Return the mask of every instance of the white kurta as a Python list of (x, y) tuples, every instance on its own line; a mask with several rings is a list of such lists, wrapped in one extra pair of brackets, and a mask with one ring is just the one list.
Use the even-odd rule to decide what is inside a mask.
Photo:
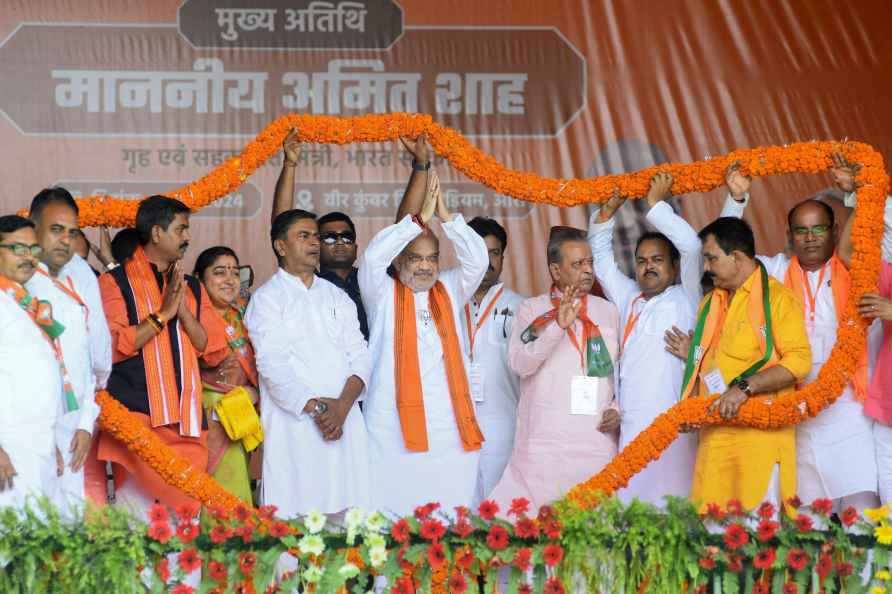
[(277, 506), (279, 515), (288, 518), (313, 511), (334, 514), (351, 507), (369, 506), (368, 447), (365, 427), (357, 404), (350, 410), (344, 424), (342, 437), (336, 441), (326, 441), (314, 420), (302, 411), (308, 401), (316, 397), (338, 398), (348, 379), (355, 374), (368, 386), (371, 363), (367, 345), (360, 331), (356, 307), (344, 291), (320, 277), (315, 277), (309, 288), (298, 278), (279, 268), (276, 274), (253, 294), (245, 320), (255, 351), (260, 380), (261, 418), (265, 436), (263, 463), (262, 503)]
[[(88, 330), (88, 316), (86, 302), (74, 280), (61, 274), (56, 280), (64, 284), (80, 296), (85, 305), (81, 305), (71, 296), (56, 286), (52, 279), (37, 272), (26, 285), (26, 289), (33, 295), (52, 304), (53, 317), (66, 328), (59, 338), (64, 360), (78, 403), (78, 410), (64, 413), (56, 425), (56, 440), (65, 462), (65, 471), (60, 480), (59, 505), (64, 513), (84, 502), (84, 467), (74, 474), (70, 468), (72, 454), (69, 447), (77, 430), (84, 430), (92, 435), (99, 408), (95, 401), (95, 379), (90, 337)], [(41, 270), (47, 271), (46, 265), (40, 263)]]
[[(836, 402), (815, 417), (797, 425), (797, 494), (806, 503), (818, 498), (837, 499), (859, 493), (877, 493), (877, 468), (873, 432), (873, 420), (864, 414), (863, 405), (856, 400), (850, 383)], [(812, 369), (804, 384), (815, 380), (835, 345), (838, 322), (833, 298), (831, 269), (828, 265), (820, 288), (818, 284), (820, 271), (806, 272), (815, 302), (814, 321), (805, 303), (806, 328), (809, 338), (813, 360)], [(773, 257), (757, 256), (765, 264), (768, 274), (783, 282), (790, 262), (787, 255), (779, 254)], [(722, 212), (722, 216), (742, 217), (746, 203), (738, 203), (729, 197)]]
[[(608, 299), (616, 305), (620, 312), (619, 338), (621, 343), (631, 317), (638, 316), (619, 356), (618, 398), (621, 420), (619, 448), (624, 448), (660, 414), (678, 402), (683, 379), (684, 362), (665, 350), (664, 333), (675, 325), (686, 332), (694, 326), (697, 305), (701, 296), (701, 243), (696, 233), (684, 219), (674, 213), (668, 203), (660, 202), (648, 211), (646, 216), (649, 223), (669, 238), (680, 252), (680, 276), (682, 283), (670, 286), (660, 294), (645, 301), (637, 283), (621, 272), (615, 261), (612, 243), (615, 220), (598, 223), (599, 209), (590, 218), (589, 237), (595, 264), (595, 273)], [(634, 498), (661, 505), (664, 496), (688, 497), (690, 490), (697, 445), (696, 434), (688, 433), (679, 435), (660, 457), (631, 479), (628, 487), (616, 493), (622, 501), (630, 501)]]
[[(481, 450), (474, 506), (488, 497), (501, 477), (513, 450), (519, 389), (519, 378), (508, 365), (507, 355), (510, 336), (517, 310), (524, 298), (505, 287), (503, 283), (497, 283), (487, 291), (479, 304), (472, 299), (466, 306), (470, 312), (470, 329), (464, 311), (461, 318), (464, 346), (472, 365), (480, 370), (482, 381), (481, 394), (475, 394), (477, 420), (485, 437), (485, 441)], [(475, 333), (474, 352), (470, 351), (470, 331)], [(501, 294), (490, 310), (490, 305), (501, 289)], [(487, 309), (486, 318), (481, 317)]]
[[(480, 452), (463, 450), (452, 406), (443, 358), (443, 349), (428, 307), (428, 292), (415, 293), (417, 347), (423, 392), (429, 450), (425, 452), (410, 452), (405, 447), (395, 398), (394, 357), (395, 281), (387, 275), (387, 269), (394, 258), (421, 232), (421, 228), (408, 216), (397, 224), (385, 228), (374, 237), (361, 257), (358, 276), (361, 292), (369, 320), (370, 344), (374, 365), (364, 408), (370, 446), (372, 493), (372, 505), (379, 511), (408, 515), (418, 506), (435, 500), (450, 512), (457, 505), (471, 506), (476, 488)], [(461, 320), (463, 307), (478, 287), (488, 267), (488, 254), (484, 240), (467, 225), (460, 214), (441, 226), (454, 247), (460, 266), (440, 273), (439, 279), (450, 296), (455, 322)], [(469, 362), (465, 355), (464, 361), (466, 370)]]
[(11, 506), (22, 507), (28, 495), (46, 496), (53, 500), (57, 497), (58, 481), (56, 471), (54, 430), (57, 419), (62, 413), (62, 382), (59, 368), (52, 346), (44, 337), (42, 331), (9, 295), (0, 291), (0, 405), (4, 413), (0, 416), (0, 446), (8, 454), (17, 473), (12, 490), (0, 491), (0, 507)]
[(111, 337), (102, 302), (98, 281), (94, 271), (86, 261), (75, 253), (69, 262), (60, 270), (59, 278), (71, 277), (77, 291), (88, 307), (88, 323), (91, 357), (95, 379), (96, 390), (105, 389), (112, 367)]

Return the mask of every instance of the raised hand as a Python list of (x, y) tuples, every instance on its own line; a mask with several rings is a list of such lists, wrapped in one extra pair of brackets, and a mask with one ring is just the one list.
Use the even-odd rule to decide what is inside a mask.
[(433, 178), (433, 182), (436, 183), (436, 190), (435, 194), (436, 198), (437, 215), (442, 222), (449, 222), (453, 219), (453, 215), (449, 211), (446, 205), (445, 200), (440, 187), (439, 179), (436, 172), (432, 172)]
[(295, 128), (291, 128), (285, 138), (283, 144), (283, 149), (285, 156), (285, 162), (295, 164), (297, 163), (301, 152), (301, 144), (298, 138), (298, 130)]
[(833, 165), (829, 170), (832, 179), (835, 185), (844, 192), (849, 193), (856, 190), (855, 178), (860, 168), (859, 164), (852, 163), (846, 160), (844, 156), (839, 152), (834, 152), (832, 155)]
[(646, 202), (649, 208), (651, 208), (660, 202), (668, 198), (672, 195), (671, 188), (672, 190), (673, 179), (671, 174), (662, 171), (655, 174), (650, 181), (650, 186), (646, 198)]
[(626, 200), (627, 199), (620, 194), (620, 188), (615, 188), (612, 196), (605, 205), (601, 208), (599, 218), (602, 222), (606, 221), (613, 217), (617, 210), (623, 205)]
[(111, 247), (111, 237), (108, 227), (104, 225), (100, 227), (100, 244), (97, 251), (91, 243), (90, 245), (91, 249), (95, 250), (94, 253), (103, 265), (107, 266), (115, 262)]
[(574, 323), (581, 308), (582, 303), (579, 298), (579, 288), (575, 286), (566, 288), (559, 304), (555, 320), (560, 328), (566, 329)]
[(431, 170), (428, 186), (419, 216), (422, 223), (427, 224), (433, 216), (438, 208), (440, 197), (440, 188), (439, 179), (435, 172)]
[(414, 158), (416, 163), (420, 165), (426, 165), (430, 160), (430, 150), (427, 144), (425, 134), (421, 134), (416, 139), (412, 139), (405, 137), (400, 137), (401, 142), (405, 148)]
[(178, 260), (175, 264), (162, 298), (161, 314), (167, 322), (172, 318), (177, 315), (183, 302), (184, 288), (184, 282), (181, 264)]
[(744, 175), (739, 171), (740, 161), (736, 161), (731, 164), (726, 172), (725, 181), (728, 189), (732, 197), (737, 201), (741, 201), (746, 193), (748, 193), (752, 182), (752, 178)]

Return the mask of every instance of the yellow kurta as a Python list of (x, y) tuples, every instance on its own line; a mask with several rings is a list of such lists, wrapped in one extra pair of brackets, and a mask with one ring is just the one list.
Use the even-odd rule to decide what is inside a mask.
[[(691, 498), (705, 507), (707, 503), (723, 504), (732, 499), (740, 500), (746, 509), (754, 509), (766, 496), (774, 467), (778, 464), (781, 496), (783, 501), (796, 494), (796, 460), (795, 427), (772, 430), (723, 426), (706, 427), (701, 431), (692, 484)], [(705, 353), (700, 373), (707, 373), (718, 367), (726, 385), (763, 357), (764, 352), (748, 318), (747, 305), (752, 285), (759, 272), (758, 267), (731, 299), (715, 345)], [(773, 278), (769, 276), (769, 302), (777, 360), (775, 364), (782, 366), (802, 381), (810, 372), (812, 359), (802, 308), (791, 291)], [(772, 394), (761, 394), (754, 397), (768, 399), (792, 392), (795, 388), (791, 387)], [(698, 379), (697, 393), (702, 396), (708, 393), (705, 382)]]

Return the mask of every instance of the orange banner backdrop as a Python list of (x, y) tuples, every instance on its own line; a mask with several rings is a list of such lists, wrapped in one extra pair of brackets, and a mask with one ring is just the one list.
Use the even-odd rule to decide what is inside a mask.
[[(506, 166), (560, 179), (633, 171), (664, 162), (691, 162), (739, 148), (830, 138), (857, 138), (888, 154), (892, 140), (892, 118), (888, 115), (892, 44), (884, 25), (892, 20), (892, 6), (879, 0), (854, 3), (773, 1), (704, 3), (693, 0), (646, 1), (528, 0), (434, 2), (381, 0), (311, 2), (307, 0), (183, 0), (124, 5), (97, 0), (34, 3), (8, 0), (1, 12), (0, 84), (0, 174), (2, 212), (18, 211), (43, 186), (62, 183), (78, 196), (101, 192), (132, 199), (182, 186), (222, 163), (275, 118), (290, 113), (350, 115), (404, 111), (430, 113), (436, 122), (455, 128)], [(356, 219), (361, 245), (391, 220), (409, 172), (408, 160), (393, 143), (305, 147), (295, 203), (320, 213), (341, 209)], [(555, 224), (586, 225), (586, 207), (562, 209), (516, 201), (465, 178), (444, 164), (438, 167), (447, 199), (455, 210), (498, 217), (509, 230), (506, 281), (525, 295), (543, 291), (547, 285), (544, 246), (548, 229)], [(202, 248), (221, 243), (230, 244), (264, 281), (275, 265), (266, 241), (273, 190), (280, 162), (273, 158), (237, 190), (196, 215), (188, 265)], [(750, 213), (760, 253), (783, 250), (783, 219), (792, 203), (827, 188), (830, 179), (799, 175), (755, 182)], [(706, 197), (684, 196), (676, 204), (698, 228), (718, 213), (722, 196), (719, 190)], [(626, 254), (643, 228), (639, 202), (624, 205), (617, 244)]]

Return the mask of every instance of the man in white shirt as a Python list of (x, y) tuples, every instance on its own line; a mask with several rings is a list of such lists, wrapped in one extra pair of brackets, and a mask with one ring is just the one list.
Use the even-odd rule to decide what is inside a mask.
[(75, 397), (69, 390), (63, 391), (63, 375), (56, 340), (65, 330), (52, 318), (52, 305), (41, 303), (23, 287), (36, 271), (41, 250), (31, 221), (15, 215), (0, 217), (0, 387), (0, 405), (4, 411), (0, 418), (0, 508), (8, 506), (23, 508), (31, 496), (45, 496), (53, 499), (57, 496), (58, 478), (63, 470), (61, 456), (56, 446), (55, 425), (63, 410), (63, 399)]
[(513, 449), (520, 378), (508, 366), (508, 343), (517, 310), (524, 298), (513, 291), (500, 281), (507, 241), (507, 232), (495, 219), (475, 217), (467, 225), (484, 239), (489, 253), (489, 268), (472, 298), (464, 307), (462, 322), (464, 345), (470, 360), (468, 371), (472, 392), (476, 405), (478, 421), (486, 438), (481, 451), (475, 505), (488, 497), (501, 477)]
[[(25, 287), (29, 293), (52, 304), (54, 316), (66, 329), (59, 338), (65, 364), (77, 399), (78, 409), (65, 414), (56, 425), (57, 439), (67, 467), (62, 477), (58, 503), (63, 513), (73, 513), (84, 501), (85, 487), (83, 470), (91, 445), (95, 422), (99, 412), (95, 399), (96, 378), (92, 358), (91, 339), (89, 331), (89, 308), (80, 285), (87, 281), (98, 291), (98, 284), (92, 272), (79, 283), (69, 274), (63, 274), (63, 269), (68, 266), (73, 254), (72, 244), (79, 235), (78, 218), (79, 210), (72, 196), (61, 187), (42, 190), (32, 201), (29, 217), (35, 224), (37, 237), (42, 250), (39, 266)], [(107, 325), (103, 324), (104, 332), (108, 334)]]
[[(459, 325), (465, 304), (479, 287), (489, 263), (485, 241), (467, 225), (461, 215), (449, 214), (434, 183), (428, 192), (428, 171), (430, 164), (423, 138), (404, 142), (415, 158), (411, 180), (398, 214), (398, 222), (380, 231), (371, 241), (359, 261), (359, 285), (368, 316), (373, 369), (364, 411), (369, 436), (373, 508), (403, 515), (428, 502), (438, 501), (444, 510), (471, 505), (476, 490), (482, 433), (477, 422), (466, 370), (469, 363), (460, 343)], [(440, 273), (439, 239), (425, 226), (437, 210), (446, 237), (452, 242), (460, 266)], [(395, 270), (395, 277), (387, 275), (391, 263)]]
[[(877, 464), (873, 436), (873, 422), (864, 412), (863, 405), (867, 390), (867, 354), (865, 350), (851, 381), (836, 402), (813, 418), (798, 425), (796, 430), (798, 495), (807, 504), (819, 498), (832, 499), (838, 512), (852, 505), (860, 511), (877, 503)], [(810, 199), (795, 205), (788, 213), (788, 238), (792, 247), (792, 257), (783, 252), (772, 257), (759, 256), (768, 273), (792, 289), (802, 303), (813, 359), (812, 371), (803, 383), (808, 384), (815, 380), (835, 345), (839, 313), (845, 308), (849, 286), (848, 271), (851, 255), (851, 219), (840, 236), (832, 207), (823, 202)], [(732, 166), (727, 175), (728, 196), (721, 215), (741, 218), (749, 199), (750, 180)], [(845, 191), (854, 189), (846, 186), (854, 177), (851, 165), (838, 160), (831, 172), (838, 186)]]
[(355, 305), (346, 293), (315, 273), (319, 263), (320, 241), (315, 215), (296, 208), (279, 214), (272, 223), (271, 241), (279, 263), (278, 272), (252, 295), (245, 320), (255, 351), (260, 383), (262, 425), (265, 433), (263, 464), (262, 503), (277, 506), (279, 515), (287, 518), (317, 510), (333, 516), (351, 507), (369, 507), (368, 448), (365, 427), (356, 401), (369, 383), (371, 361), (366, 343), (361, 333)]
[[(617, 196), (591, 215), (588, 238), (594, 258), (595, 273), (607, 297), (620, 311), (620, 343), (618, 393), (621, 423), (619, 449), (624, 448), (659, 415), (676, 403), (680, 396), (684, 370), (684, 363), (665, 350), (663, 340), (664, 333), (674, 327), (686, 332), (693, 326), (701, 292), (701, 243), (694, 229), (671, 209), (665, 199), (671, 195), (672, 176), (661, 171), (652, 178), (646, 200), (648, 208), (646, 219), (657, 231), (643, 234), (638, 241), (635, 253), (635, 281), (625, 275), (616, 264), (612, 244), (615, 221), (614, 214), (626, 199)], [(627, 502), (635, 497), (659, 505), (665, 496), (688, 497), (696, 453), (696, 438), (694, 434), (681, 434), (659, 458), (631, 479), (628, 487), (618, 492), (619, 498)]]

